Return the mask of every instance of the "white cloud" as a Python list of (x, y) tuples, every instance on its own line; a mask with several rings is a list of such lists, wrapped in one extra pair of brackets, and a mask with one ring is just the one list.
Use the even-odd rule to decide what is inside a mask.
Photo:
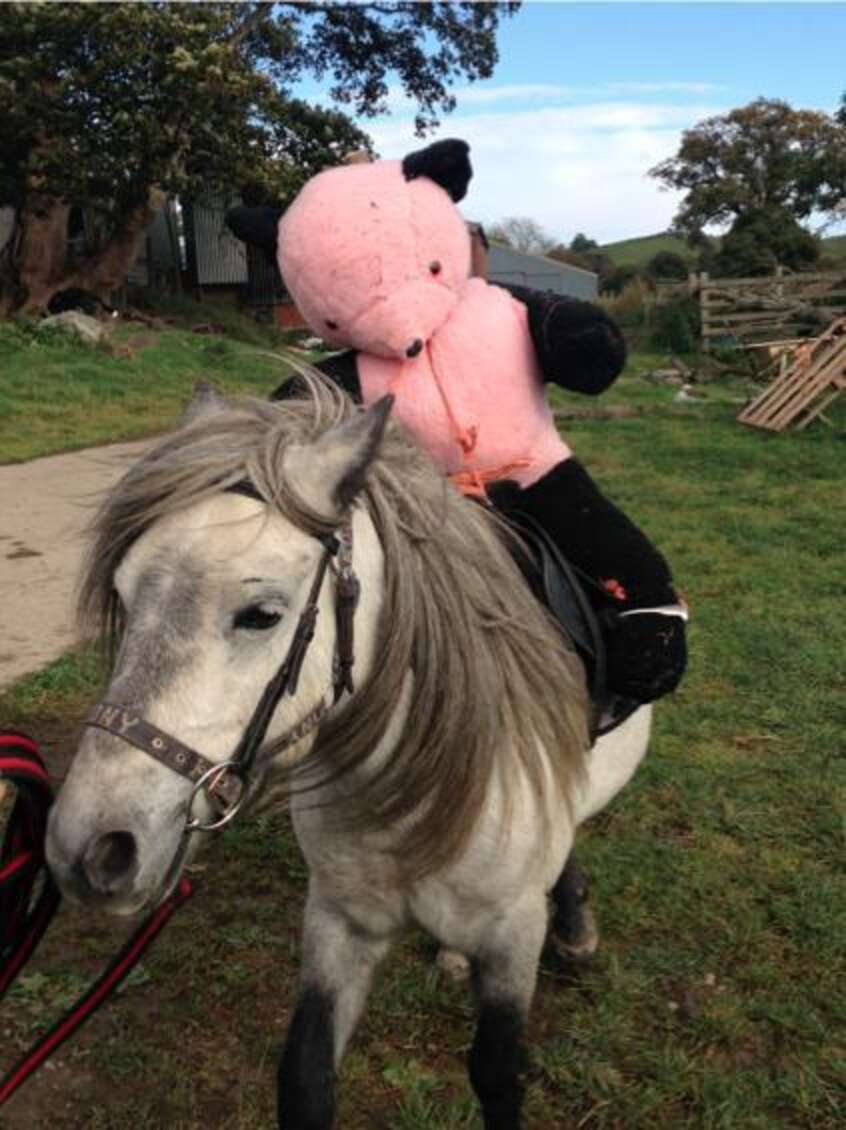
[[(543, 83), (501, 84), (481, 83), (452, 89), (459, 111), (468, 106), (523, 102), (537, 102), (554, 103), (581, 99), (594, 100), (623, 95), (684, 95), (700, 97), (711, 96), (722, 88), (712, 83), (688, 81), (668, 81), (664, 82), (612, 82), (579, 86)], [(386, 100), (388, 110), (393, 113), (412, 113), (416, 104), (399, 86), (390, 86)]]
[[(510, 215), (532, 216), (557, 238), (567, 242), (579, 230), (602, 242), (666, 230), (677, 208), (679, 193), (664, 192), (647, 174), (648, 169), (677, 150), (681, 131), (722, 108), (713, 105), (641, 100), (606, 99), (583, 103), (508, 109), (500, 112), (458, 112), (446, 118), (438, 131), (423, 141), (414, 136), (411, 118), (383, 118), (365, 125), (382, 157), (399, 157), (440, 137), (462, 137), (470, 143), (475, 175), (461, 209), (467, 217), (489, 223)], [(540, 85), (518, 89), (539, 91), (547, 88)]]

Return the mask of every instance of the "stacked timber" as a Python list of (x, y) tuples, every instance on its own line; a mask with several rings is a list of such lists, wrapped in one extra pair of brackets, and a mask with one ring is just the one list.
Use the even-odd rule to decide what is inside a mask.
[(822, 334), (802, 344), (794, 351), (792, 362), (786, 370), (740, 413), (738, 420), (748, 425), (780, 432), (792, 424), (801, 430), (823, 412), (846, 388), (846, 316), (834, 320)]

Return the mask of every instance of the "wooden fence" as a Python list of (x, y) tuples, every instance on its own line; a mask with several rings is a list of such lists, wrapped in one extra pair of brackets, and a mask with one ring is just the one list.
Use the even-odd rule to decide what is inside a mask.
[(691, 278), (690, 289), (699, 288), (702, 326), (702, 347), (706, 352), (721, 340), (734, 344), (748, 345), (774, 339), (781, 341), (814, 337), (836, 318), (846, 312), (846, 268), (834, 272), (793, 274), (782, 271), (771, 277), (712, 279), (705, 273)]

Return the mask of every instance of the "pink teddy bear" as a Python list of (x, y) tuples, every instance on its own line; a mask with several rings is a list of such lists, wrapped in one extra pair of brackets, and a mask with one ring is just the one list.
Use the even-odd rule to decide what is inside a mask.
[(283, 280), (312, 331), (342, 351), (319, 366), (360, 402), (369, 404), (390, 392), (395, 398), (394, 412), (458, 487), (537, 522), (598, 594), (613, 602), (617, 613), (607, 638), (609, 690), (632, 701), (647, 702), (675, 688), (685, 667), (685, 610), (674, 590), (667, 564), (638, 528), (603, 496), (558, 432), (543, 389), (547, 380), (580, 392), (599, 393), (615, 379), (625, 362), (625, 346), (619, 331), (601, 309), (576, 299), (514, 287), (507, 290), (470, 275), (471, 245), (467, 225), (454, 204), (463, 197), (472, 174), (467, 144), (449, 139), (397, 160), (332, 167), (311, 179), (287, 209), (239, 207), (227, 214), (227, 223), (239, 237), (277, 255)]

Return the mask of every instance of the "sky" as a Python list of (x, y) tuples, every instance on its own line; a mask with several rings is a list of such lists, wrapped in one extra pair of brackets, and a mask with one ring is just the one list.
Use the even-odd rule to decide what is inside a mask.
[[(508, 216), (530, 216), (559, 241), (568, 242), (580, 230), (601, 243), (667, 230), (680, 198), (646, 175), (648, 169), (676, 152), (682, 131), (710, 115), (723, 113), (761, 96), (784, 99), (796, 107), (834, 111), (846, 89), (846, 3), (575, 3), (529, 0), (512, 18), (501, 21), (498, 37), (499, 61), (492, 78), (454, 89), (458, 108), (422, 141), (414, 135), (414, 105), (392, 87), (388, 114), (361, 122), (382, 157), (398, 157), (441, 137), (461, 137), (470, 143), (474, 177), (461, 208), (467, 218), (489, 224)], [(314, 98), (322, 92), (309, 83), (302, 94)]]

